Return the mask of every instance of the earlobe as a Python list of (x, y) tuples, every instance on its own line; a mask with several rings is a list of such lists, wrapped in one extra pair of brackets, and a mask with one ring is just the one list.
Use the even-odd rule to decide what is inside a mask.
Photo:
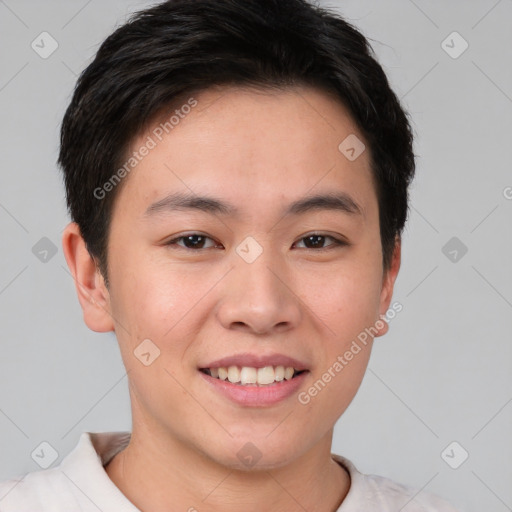
[(83, 317), (86, 324), (91, 330), (98, 332), (108, 332), (114, 330), (114, 323), (111, 315), (110, 296), (96, 263), (89, 253), (84, 240), (81, 235), (79, 227), (76, 223), (72, 222), (65, 228), (62, 238), (63, 251), (70, 271), (73, 277), (79, 301), (83, 311)]
[(389, 328), (387, 321), (383, 319), (390, 306), (395, 282), (399, 271), (401, 260), (401, 239), (397, 236), (395, 240), (395, 244), (389, 268), (385, 271), (381, 293), (380, 304), (380, 316), (379, 325), (382, 325), (382, 329), (379, 329), (377, 336), (381, 336), (387, 333)]

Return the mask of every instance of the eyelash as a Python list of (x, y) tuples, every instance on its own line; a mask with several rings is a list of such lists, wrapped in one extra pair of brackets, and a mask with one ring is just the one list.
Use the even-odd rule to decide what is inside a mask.
[[(325, 251), (333, 249), (337, 247), (341, 247), (350, 245), (344, 241), (327, 234), (319, 233), (311, 233), (298, 240), (301, 241), (310, 237), (321, 237), (326, 239), (330, 239), (334, 242), (327, 246), (318, 249), (312, 248), (304, 248), (304, 249), (316, 251)], [(177, 237), (165, 243), (166, 246), (177, 246), (181, 249), (188, 251), (197, 252), (203, 251), (214, 248), (216, 247), (203, 248), (195, 249), (178, 245), (178, 241), (180, 241), (186, 238), (197, 236), (201, 237), (205, 239), (213, 240), (212, 238), (202, 234), (193, 232), (195, 233), (191, 233)]]

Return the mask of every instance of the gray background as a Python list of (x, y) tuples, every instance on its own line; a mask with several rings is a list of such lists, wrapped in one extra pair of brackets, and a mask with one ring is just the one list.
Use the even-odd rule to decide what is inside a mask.
[[(352, 459), (362, 472), (378, 474), (440, 494), (465, 511), (512, 511), (512, 269), (512, 170), (512, 0), (449, 1), (407, 0), (322, 1), (322, 5), (333, 6), (371, 38), (376, 54), (412, 117), (416, 134), (417, 176), (412, 189), (412, 209), (403, 244), (403, 261), (394, 296), (404, 309), (390, 324), (390, 333), (376, 341), (368, 372), (357, 396), (336, 427), (333, 451)], [(1, 142), (0, 231), (1, 235), (0, 298), (1, 353), (0, 362), (0, 480), (40, 468), (30, 454), (45, 440), (59, 453), (55, 465), (72, 449), (83, 431), (129, 430), (131, 426), (127, 381), (114, 334), (97, 334), (86, 328), (61, 248), (61, 232), (68, 221), (61, 178), (56, 166), (60, 123), (78, 74), (91, 60), (101, 41), (134, 10), (151, 4), (144, 1), (0, 0), (0, 74)], [(45, 60), (30, 47), (43, 30), (49, 32), (60, 46)], [(45, 236), (58, 248), (41, 262), (37, 244)], [(465, 52), (453, 59), (462, 46), (462, 40), (452, 36), (442, 43), (455, 30), (470, 44)], [(446, 250), (442, 249), (453, 236), (458, 238)], [(465, 449), (470, 457), (454, 470), (462, 460)], [(455, 440), (458, 444), (444, 451)]]

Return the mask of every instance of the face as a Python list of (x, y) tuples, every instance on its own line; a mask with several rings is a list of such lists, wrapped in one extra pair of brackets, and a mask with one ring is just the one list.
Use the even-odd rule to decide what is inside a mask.
[[(240, 467), (239, 451), (250, 441), (262, 455), (259, 467), (276, 467), (292, 461), (330, 438), (334, 424), (350, 403), (361, 382), (370, 354), (371, 336), (361, 342), (370, 327), (379, 335), (386, 331), (380, 316), (388, 309), (396, 270), (383, 272), (377, 200), (368, 151), (351, 160), (337, 147), (350, 135), (365, 140), (343, 106), (318, 90), (303, 88), (271, 93), (229, 88), (206, 91), (194, 97), (198, 103), (167, 133), (156, 125), (133, 141), (132, 152), (148, 144), (148, 135), (156, 143), (124, 180), (113, 210), (108, 250), (109, 264), (108, 309), (129, 377), (134, 432), (150, 432), (164, 442), (177, 442), (225, 466)], [(242, 377), (248, 384), (228, 382)]]

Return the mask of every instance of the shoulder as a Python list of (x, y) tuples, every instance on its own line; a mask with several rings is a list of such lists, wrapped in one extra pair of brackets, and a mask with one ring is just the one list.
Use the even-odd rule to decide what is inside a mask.
[(136, 510), (126, 499), (109, 478), (103, 467), (115, 454), (125, 446), (130, 437), (130, 432), (112, 432), (96, 433), (84, 432), (73, 450), (56, 467), (30, 472), (0, 483), (0, 512), (65, 512), (93, 510), (115, 510), (132, 511)]
[(359, 510), (385, 512), (395, 512), (399, 510), (403, 512), (459, 512), (448, 502), (435, 494), (417, 489), (378, 475), (370, 475), (359, 472), (351, 461), (341, 456), (332, 454), (333, 459), (343, 466), (349, 472), (351, 479), (351, 485), (348, 493), (338, 512), (349, 512)]
[(76, 502), (69, 490), (69, 481), (67, 482), (64, 474), (58, 468), (54, 468), (31, 472), (0, 482), (0, 510), (3, 512), (33, 512), (36, 510), (40, 512), (60, 510), (62, 506), (67, 506), (71, 510), (76, 507)]

